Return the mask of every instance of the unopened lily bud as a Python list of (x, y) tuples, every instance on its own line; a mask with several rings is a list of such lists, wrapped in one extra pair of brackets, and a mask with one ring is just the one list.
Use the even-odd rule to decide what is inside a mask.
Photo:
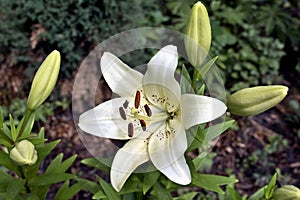
[(227, 100), (228, 111), (236, 115), (243, 116), (249, 116), (259, 114), (276, 105), (284, 99), (288, 91), (288, 87), (284, 86), (276, 85), (274, 86), (259, 86), (240, 90), (228, 97)]
[(37, 152), (33, 144), (27, 140), (23, 140), (21, 141), (15, 145), (15, 146), (10, 152), (10, 157), (16, 164), (21, 165), (32, 165), (36, 163), (38, 157), (37, 156)]
[(53, 52), (49, 54), (45, 60), (43, 62), (36, 73), (33, 81), (32, 84), (28, 99), (27, 104), (28, 109), (33, 110), (37, 109), (48, 97), (52, 91), (56, 83), (58, 77), (60, 66), (61, 59), (60, 54), (57, 50), (54, 50)]
[(300, 198), (300, 189), (292, 185), (286, 185), (276, 190), (275, 191), (273, 195), (273, 199), (276, 200), (299, 200)]
[(201, 2), (198, 2), (192, 7), (191, 12), (189, 18), (188, 24), (186, 30), (185, 46), (188, 57), (191, 64), (195, 67), (199, 67), (203, 62), (207, 56), (209, 50), (211, 45), (211, 28), (209, 18), (207, 11), (205, 7)]

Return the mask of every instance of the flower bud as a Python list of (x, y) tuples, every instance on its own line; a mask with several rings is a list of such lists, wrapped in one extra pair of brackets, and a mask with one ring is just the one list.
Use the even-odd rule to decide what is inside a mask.
[(186, 30), (185, 46), (188, 57), (191, 64), (195, 67), (199, 67), (203, 62), (207, 56), (209, 50), (211, 45), (211, 30), (209, 18), (207, 11), (205, 7), (201, 2), (197, 2), (192, 8), (190, 14), (188, 24)]
[(292, 185), (286, 185), (276, 190), (275, 191), (273, 195), (273, 199), (276, 200), (299, 200), (300, 198), (300, 189)]
[(52, 91), (56, 83), (58, 77), (60, 66), (61, 59), (60, 54), (57, 50), (54, 50), (53, 52), (49, 54), (45, 60), (43, 62), (36, 73), (33, 81), (32, 84), (28, 99), (27, 104), (28, 109), (33, 110), (37, 109), (48, 97)]
[(36, 163), (38, 157), (37, 156), (37, 152), (33, 144), (27, 140), (23, 140), (21, 141), (15, 145), (15, 146), (10, 152), (10, 157), (16, 164), (21, 165), (32, 165)]
[(255, 115), (261, 113), (270, 108), (276, 105), (283, 100), (286, 95), (287, 95), (288, 87), (284, 86), (277, 85), (273, 86), (259, 86), (240, 90), (228, 97), (227, 100), (228, 111), (236, 115), (243, 116), (248, 116)]

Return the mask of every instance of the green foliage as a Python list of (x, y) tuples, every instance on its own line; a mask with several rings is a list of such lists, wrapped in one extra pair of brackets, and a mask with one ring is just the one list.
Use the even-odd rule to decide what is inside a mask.
[(263, 187), (249, 197), (246, 196), (246, 195), (242, 197), (235, 189), (233, 185), (228, 185), (226, 188), (226, 193), (224, 194), (220, 194), (219, 197), (220, 200), (271, 200), (273, 196), (274, 191), (277, 185), (276, 184), (277, 174), (275, 173), (272, 178), (267, 185)]
[[(76, 194), (82, 187), (82, 183), (76, 183), (69, 187), (69, 183), (68, 180), (77, 178), (76, 176), (65, 172), (70, 168), (70, 167), (76, 158), (76, 154), (62, 162), (63, 154), (59, 154), (50, 164), (44, 173), (38, 173), (40, 165), (51, 152), (59, 142), (59, 140), (48, 143), (45, 143), (47, 139), (46, 140), (43, 127), (38, 134), (33, 134), (32, 129), (35, 118), (35, 112), (27, 109), (21, 121), (16, 125), (12, 115), (9, 115), (9, 126), (3, 121), (2, 112), (0, 112), (0, 137), (1, 141), (0, 160), (0, 167), (8, 170), (0, 171), (1, 176), (0, 187), (0, 195), (1, 199), (45, 199), (49, 189), (52, 185), (57, 183), (67, 181), (59, 191), (58, 196), (63, 190), (68, 194), (67, 198)], [(31, 165), (27, 165), (23, 160), (24, 154), (32, 154), (33, 150), (36, 151), (37, 158)], [(22, 155), (14, 158), (19, 160), (13, 160), (11, 156), (13, 151), (16, 147), (18, 143)], [(27, 146), (22, 146), (22, 144), (31, 144), (34, 150), (30, 149)], [(17, 174), (18, 178), (14, 178), (7, 171)], [(22, 143), (23, 139), (28, 141), (26, 143)], [(27, 156), (25, 159), (29, 159)]]
[[(13, 99), (8, 107), (2, 107), (3, 112), (3, 116), (8, 116), (8, 113), (13, 113), (14, 115), (14, 121), (15, 125), (18, 125), (20, 123), (21, 119), (21, 118), (26, 111), (27, 107), (26, 106), (26, 100), (22, 99)], [(41, 121), (45, 123), (46, 121), (46, 117), (49, 116), (53, 115), (53, 112), (56, 107), (55, 108), (55, 104), (45, 103), (39, 107), (35, 112), (35, 117), (36, 121)], [(5, 123), (9, 123), (9, 119), (4, 118)]]
[[(60, 50), (62, 57), (62, 74), (69, 77), (76, 70), (84, 56), (86, 56), (89, 50), (95, 46), (97, 42), (100, 42), (114, 34), (133, 28), (143, 26), (158, 26), (167, 19), (162, 15), (160, 8), (160, 4), (154, 1), (140, 1), (142, 0), (126, 1), (109, 0), (99, 1), (90, 1), (86, 0), (78, 1), (67, 1), (61, 0), (45, 1), (47, 0), (39, 1), (32, 0), (26, 1), (16, 1), (4, 0), (0, 2), (0, 16), (1, 20), (0, 35), (0, 53), (6, 57), (11, 56), (9, 65), (28, 63), (32, 58), (28, 52), (34, 52), (34, 54), (46, 54), (55, 49)], [(27, 71), (32, 72), (31, 68)]]
[[(281, 59), (285, 54), (284, 50), (291, 48), (296, 51), (300, 41), (300, 34), (299, 30), (300, 26), (299, 14), (297, 14), (297, 5), (292, 3), (292, 1), (268, 0), (240, 1), (231, 1), (220, 0), (216, 1), (202, 1), (206, 6), (209, 12), (213, 37), (211, 51), (212, 56), (218, 55), (219, 57), (216, 63), (224, 72), (224, 77), (229, 90), (234, 91), (251, 86), (262, 85), (268, 85), (276, 83), (281, 80), (279, 69)], [(167, 7), (174, 16), (171, 20), (171, 27), (184, 32), (187, 21), (187, 16), (192, 6), (196, 1), (183, 1), (175, 2), (171, 1), (167, 3)]]

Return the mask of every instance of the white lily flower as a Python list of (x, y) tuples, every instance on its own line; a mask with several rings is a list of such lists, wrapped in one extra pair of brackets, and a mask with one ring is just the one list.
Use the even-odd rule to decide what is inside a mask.
[(178, 62), (177, 46), (169, 45), (160, 50), (150, 61), (147, 65), (147, 70), (145, 75), (129, 67), (111, 53), (105, 52), (101, 59), (101, 69), (105, 79), (112, 91), (120, 96), (120, 97), (107, 101), (86, 112), (79, 117), (79, 127), (84, 131), (93, 135), (106, 138), (125, 140), (129, 140), (116, 154), (113, 161), (110, 174), (112, 186), (119, 192), (132, 172), (140, 165), (150, 160), (154, 166), (172, 181), (179, 184), (186, 185), (191, 182), (191, 176), (190, 171), (185, 159), (184, 154), (187, 148), (187, 139), (185, 130), (195, 125), (211, 121), (223, 115), (227, 109), (224, 103), (217, 99), (205, 96), (190, 94), (181, 94), (180, 86), (174, 77), (175, 70)]

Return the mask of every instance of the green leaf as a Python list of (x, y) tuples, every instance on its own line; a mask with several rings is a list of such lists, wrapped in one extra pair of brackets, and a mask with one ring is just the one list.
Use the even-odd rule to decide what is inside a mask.
[(166, 188), (162, 186), (160, 182), (156, 182), (153, 187), (155, 193), (157, 198), (159, 199), (168, 200), (172, 200), (172, 197), (170, 193)]
[(44, 139), (45, 138), (44, 134), (45, 136), (44, 132), (44, 128), (42, 127), (37, 135), (37, 138)]
[(36, 194), (35, 193), (31, 193), (27, 195), (26, 196), (26, 200), (40, 200)]
[(275, 173), (272, 178), (271, 180), (265, 189), (264, 194), (265, 198), (268, 200), (272, 198), (274, 190), (275, 190), (276, 185), (277, 173)]
[(36, 176), (29, 180), (29, 185), (33, 187), (40, 186), (45, 186), (50, 185), (56, 183), (62, 182), (71, 179), (75, 179), (76, 177), (76, 176), (71, 174), (65, 173), (51, 173), (49, 174), (44, 174)]
[(157, 181), (160, 175), (160, 173), (157, 169), (156, 171), (154, 171), (146, 173), (145, 177), (144, 175), (143, 186), (143, 194), (147, 194), (146, 193)]
[(82, 159), (81, 163), (89, 166), (92, 167), (99, 169), (105, 172), (109, 172), (110, 168), (106, 165), (101, 162), (97, 159), (95, 158), (87, 158), (83, 160)]
[[(204, 66), (200, 68), (198, 72), (200, 72), (197, 74), (201, 77), (204, 77), (206, 74), (211, 68), (215, 62), (218, 58), (218, 56), (217, 56), (213, 58), (204, 65)], [(197, 76), (197, 80), (199, 79), (203, 79), (198, 77)]]
[(127, 193), (122, 196), (122, 200), (131, 200), (135, 199), (136, 200), (135, 195), (134, 193)]
[(0, 183), (0, 193), (2, 192), (6, 192), (7, 190), (8, 185), (12, 180), (13, 182), (14, 178), (5, 172), (1, 170), (0, 171), (0, 178), (1, 176)]
[(107, 199), (107, 197), (104, 193), (102, 189), (101, 189), (93, 195), (92, 199), (103, 199), (103, 198)]
[(226, 195), (228, 195), (230, 200), (242, 200), (242, 198), (239, 194), (234, 188), (230, 187), (227, 186), (226, 189)]
[(143, 188), (141, 180), (139, 179), (137, 175), (133, 174), (135, 175), (131, 175), (124, 185), (119, 193), (120, 194), (132, 193), (137, 192), (142, 192), (142, 186)]
[[(236, 120), (229, 120), (222, 123), (217, 124), (205, 129), (199, 128), (198, 128), (195, 136), (193, 141), (189, 147), (187, 151), (190, 151), (200, 147), (202, 147), (209, 144), (209, 142), (216, 138), (228, 129), (235, 121)], [(195, 134), (193, 133), (192, 133), (193, 135)]]
[(80, 183), (76, 183), (69, 187), (69, 181), (66, 181), (60, 188), (57, 192), (55, 196), (55, 200), (66, 200), (73, 199), (71, 198), (75, 195), (81, 190), (82, 186)]
[(46, 157), (56, 146), (60, 141), (61, 140), (56, 140), (54, 141), (53, 141), (47, 144), (43, 144), (36, 146), (36, 149), (38, 153), (38, 161), (43, 161)]
[(15, 165), (15, 164), (10, 158), (8, 153), (7, 155), (7, 153), (0, 150), (0, 165), (1, 165), (8, 169), (12, 171), (17, 172), (17, 165)]
[(102, 188), (108, 199), (116, 200), (120, 199), (120, 197), (116, 191), (114, 190), (112, 186), (104, 181), (101, 177), (97, 176), (97, 178)]
[(10, 127), (11, 133), (11, 137), (14, 143), (15, 141), (16, 143), (16, 139), (18, 134), (15, 127), (14, 120), (11, 114), (9, 115), (10, 121)]
[(46, 171), (45, 174), (54, 173), (63, 173), (71, 166), (75, 159), (76, 159), (77, 155), (74, 155), (67, 159), (63, 162), (62, 163), (63, 154), (61, 153), (51, 162)]
[(194, 198), (198, 193), (196, 192), (189, 192), (189, 193), (182, 195), (179, 197), (173, 198), (173, 200), (190, 200)]
[(62, 162), (58, 169), (53, 172), (57, 173), (61, 173), (64, 172), (68, 169), (70, 168), (70, 167), (73, 163), (77, 157), (76, 153), (75, 155), (73, 155), (69, 158)]
[(192, 184), (196, 186), (222, 194), (225, 194), (223, 190), (219, 187), (222, 185), (226, 185), (231, 184), (238, 182), (238, 180), (234, 178), (208, 174), (199, 174), (196, 173), (192, 174), (193, 178), (192, 180)]
[(3, 127), (3, 123), (2, 110), (0, 106), (0, 108), (0, 131)]
[(32, 143), (32, 144), (36, 146), (36, 145), (43, 144), (47, 141), (47, 139), (35, 137), (30, 137), (26, 139)]
[(193, 93), (193, 88), (191, 87), (191, 83), (192, 81), (188, 71), (185, 66), (184, 64), (182, 67), (181, 73), (182, 73), (180, 80), (181, 78), (180, 83), (180, 85), (182, 94), (189, 93)]
[(26, 180), (19, 178), (20, 179), (15, 179), (10, 182), (7, 187), (7, 199), (12, 199), (12, 200), (16, 198), (20, 192), (20, 191), (26, 189), (24, 188), (26, 181)]
[(94, 194), (98, 191), (102, 189), (101, 188), (100, 185), (92, 181), (87, 180), (85, 179), (77, 178), (76, 180), (82, 185), (82, 189), (85, 190), (86, 190), (92, 193), (93, 194)]
[(228, 120), (223, 123), (217, 124), (212, 126), (207, 129), (206, 138), (205, 136), (205, 141), (209, 142), (216, 138), (228, 129), (235, 121), (236, 120)]
[(61, 153), (55, 157), (54, 160), (52, 160), (45, 173), (46, 174), (52, 173), (54, 170), (58, 168), (62, 161), (63, 157), (63, 153)]
[(1, 144), (7, 147), (12, 147), (13, 142), (1, 129), (0, 132), (0, 144)]
[(250, 196), (248, 200), (256, 200), (261, 199), (264, 195), (265, 188), (268, 186), (265, 186), (261, 188), (252, 195)]
[(11, 131), (10, 130), (4, 122), (3, 124), (3, 129), (2, 127), (3, 134), (4, 132), (6, 136), (12, 140)]
[(196, 94), (199, 95), (203, 95), (205, 91), (205, 85), (204, 84), (197, 90)]

